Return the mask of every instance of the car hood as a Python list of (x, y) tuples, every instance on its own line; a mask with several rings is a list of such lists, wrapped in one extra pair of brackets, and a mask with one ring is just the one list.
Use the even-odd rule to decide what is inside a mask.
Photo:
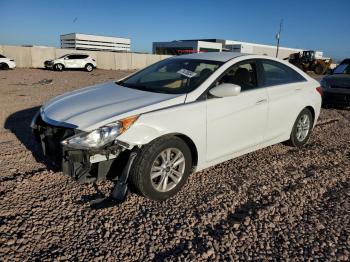
[(59, 126), (70, 126), (85, 131), (90, 131), (104, 125), (129, 116), (136, 115), (171, 106), (184, 103), (185, 99), (185, 95), (168, 94), (148, 92), (129, 88), (117, 85), (114, 81), (109, 83), (101, 84), (77, 90), (57, 97), (51, 100), (41, 108), (41, 115), (44, 121)]
[(333, 74), (335, 75), (330, 75), (325, 77), (324, 80), (325, 80), (329, 83), (331, 87), (336, 88), (344, 88), (349, 89), (350, 87), (350, 74)]

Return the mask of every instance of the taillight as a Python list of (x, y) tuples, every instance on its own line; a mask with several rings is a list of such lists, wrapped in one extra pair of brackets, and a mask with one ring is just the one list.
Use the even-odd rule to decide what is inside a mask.
[(316, 88), (316, 91), (322, 96), (323, 95), (323, 91), (321, 86), (320, 86)]

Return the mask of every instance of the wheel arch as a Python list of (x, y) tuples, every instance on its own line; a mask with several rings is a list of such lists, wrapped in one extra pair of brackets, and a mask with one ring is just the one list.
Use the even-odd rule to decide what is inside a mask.
[(175, 132), (174, 136), (178, 137), (184, 141), (189, 147), (191, 151), (192, 161), (192, 169), (196, 168), (198, 164), (198, 152), (197, 148), (195, 144), (191, 138), (183, 134), (176, 134)]
[(54, 63), (53, 67), (57, 66), (58, 64), (62, 65), (62, 66), (64, 70), (65, 66), (62, 62), (56, 62), (58, 63)]
[(0, 69), (4, 68), (2, 67), (7, 68), (5, 67), (9, 68), (10, 67), (9, 64), (4, 61), (5, 62), (0, 62)]
[(312, 115), (313, 124), (315, 124), (315, 117), (316, 117), (315, 113), (315, 109), (311, 106), (306, 106), (305, 109), (309, 109)]
[(192, 139), (188, 136), (184, 134), (180, 133), (169, 133), (162, 135), (148, 142), (151, 143), (156, 140), (161, 138), (168, 137), (172, 136), (177, 137), (181, 139), (186, 143), (189, 148), (191, 152), (192, 160), (192, 170), (194, 171), (198, 164), (198, 152), (197, 147)]

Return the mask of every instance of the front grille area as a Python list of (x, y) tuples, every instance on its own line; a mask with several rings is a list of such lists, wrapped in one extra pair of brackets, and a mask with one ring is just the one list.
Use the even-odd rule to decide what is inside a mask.
[(53, 64), (53, 62), (51, 61), (45, 61), (44, 64), (45, 66), (49, 66)]
[(39, 116), (36, 123), (37, 124), (36, 137), (40, 140), (43, 150), (43, 154), (52, 160), (58, 165), (61, 165), (62, 157), (62, 147), (60, 143), (63, 140), (75, 134), (74, 129), (64, 127), (54, 126), (47, 123), (43, 121), (41, 117)]

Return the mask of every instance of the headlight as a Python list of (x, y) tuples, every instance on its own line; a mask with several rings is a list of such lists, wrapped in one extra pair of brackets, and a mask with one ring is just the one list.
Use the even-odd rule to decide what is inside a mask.
[(330, 84), (328, 83), (329, 82), (324, 79), (323, 78), (320, 82), (321, 86), (324, 88), (330, 88)]
[(101, 147), (113, 141), (121, 134), (125, 131), (137, 120), (138, 116), (133, 116), (115, 122), (99, 128), (95, 130), (88, 133), (81, 133), (71, 137), (61, 142), (62, 145), (77, 149), (96, 149)]

